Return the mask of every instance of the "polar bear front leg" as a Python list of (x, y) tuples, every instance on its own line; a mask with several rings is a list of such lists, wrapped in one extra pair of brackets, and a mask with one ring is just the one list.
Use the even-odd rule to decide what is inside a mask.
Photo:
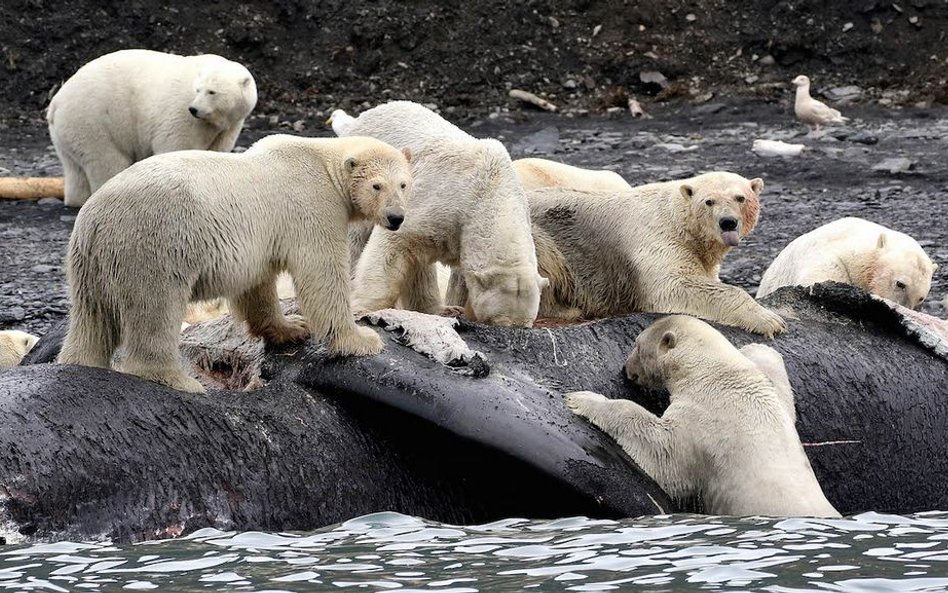
[(435, 264), (426, 264), (410, 261), (408, 266), (409, 271), (401, 293), (402, 306), (406, 309), (436, 315), (442, 314), (444, 308), (439, 291), (437, 276), (437, 268)]
[(359, 315), (382, 309), (394, 307), (411, 272), (411, 264), (405, 243), (398, 238), (395, 233), (377, 228), (372, 233), (357, 264), (353, 284), (352, 310)]
[(290, 262), (290, 272), (296, 288), (299, 306), (308, 323), (313, 337), (317, 339), (325, 339), (330, 352), (341, 355), (376, 355), (383, 350), (383, 341), (373, 329), (355, 324), (350, 306), (350, 289), (349, 265), (345, 236), (326, 249), (312, 248), (299, 248), (294, 260)]
[(303, 342), (309, 337), (310, 333), (305, 321), (295, 318), (288, 318), (283, 315), (280, 307), (276, 284), (276, 275), (270, 275), (265, 281), (239, 295), (235, 298), (230, 299), (231, 307), (236, 315), (246, 321), (249, 331), (252, 335), (262, 337), (266, 342), (274, 344), (293, 343)]
[(588, 391), (566, 393), (566, 404), (572, 412), (587, 419), (615, 440), (647, 475), (651, 476), (672, 498), (683, 498), (691, 494), (690, 481), (686, 476), (674, 449), (672, 424), (652, 414), (638, 404), (628, 400), (611, 400), (600, 394)]
[(782, 317), (759, 304), (749, 293), (735, 286), (700, 278), (678, 277), (677, 281), (683, 293), (681, 303), (669, 302), (664, 304), (662, 312), (690, 314), (704, 319), (738, 327), (750, 332), (759, 334), (772, 338), (786, 329), (786, 324)]

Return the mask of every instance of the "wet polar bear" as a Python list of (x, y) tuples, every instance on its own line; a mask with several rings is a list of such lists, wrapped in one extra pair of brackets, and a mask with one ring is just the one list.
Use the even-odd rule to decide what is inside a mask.
[(86, 64), (67, 80), (51, 100), (47, 113), (50, 136), (64, 168), (66, 205), (79, 207), (106, 181), (135, 162), (156, 154), (180, 150), (195, 149), (228, 152), (232, 150), (245, 120), (257, 102), (255, 80), (244, 66), (216, 55), (181, 56), (146, 50), (120, 50), (103, 56)]
[(703, 501), (707, 514), (839, 517), (838, 511), (828, 502), (810, 466), (796, 430), (793, 395), (780, 354), (765, 345), (751, 344), (739, 350), (707, 323), (687, 316), (669, 316), (657, 321), (639, 335), (625, 368), (628, 378), (647, 388), (668, 388), (671, 404), (660, 418), (630, 400), (612, 400), (591, 392), (569, 393), (566, 405), (616, 439), (633, 460), (672, 497), (680, 500), (697, 495)]
[(784, 248), (764, 273), (757, 294), (760, 298), (783, 286), (797, 285), (806, 286), (825, 281), (834, 281), (853, 285), (912, 309), (918, 308), (929, 293), (933, 273), (937, 268), (923, 249), (912, 237), (858, 217), (847, 217), (826, 224), (797, 238)]
[(16, 366), (20, 363), (23, 357), (33, 348), (40, 338), (25, 332), (16, 330), (5, 330), (0, 332), (0, 369), (8, 368)]
[[(406, 154), (372, 138), (318, 139), (276, 135), (262, 139), (241, 155), (186, 150), (153, 157), (130, 167), (101, 188), (78, 213), (66, 259), (72, 302), (70, 325), (58, 362), (108, 368), (115, 349), (123, 343), (127, 354), (120, 370), (184, 391), (203, 392), (201, 384), (184, 373), (178, 361), (178, 335), (188, 301), (227, 297), (232, 311), (247, 322), (250, 332), (274, 343), (326, 338), (330, 350), (339, 354), (372, 355), (382, 351), (382, 341), (373, 330), (355, 325), (350, 311), (348, 254), (346, 235), (349, 220), (368, 219), (396, 230), (404, 219), (403, 206), (411, 189), (410, 165)], [(275, 286), (277, 275), (285, 270), (291, 274), (305, 323), (282, 316)]]
[(608, 170), (593, 170), (581, 168), (550, 160), (537, 158), (525, 158), (513, 161), (514, 168), (525, 191), (550, 187), (595, 191), (623, 191), (633, 189), (619, 174)]
[[(399, 300), (404, 308), (430, 313), (441, 313), (443, 305), (435, 262), (458, 268), (470, 288), (468, 315), (475, 320), (493, 325), (530, 327), (536, 318), (541, 292), (547, 283), (537, 272), (537, 262), (532, 238), (528, 204), (505, 147), (494, 139), (475, 139), (427, 108), (411, 102), (397, 101), (375, 107), (336, 127), (340, 133), (371, 136), (412, 151), (415, 190), (408, 207), (405, 224), (397, 234), (373, 230), (355, 267), (353, 309), (362, 312), (394, 307)], [(338, 111), (332, 116), (335, 125), (344, 114)], [(358, 249), (358, 238), (351, 243), (354, 252)]]
[(549, 289), (543, 293), (539, 316), (559, 318), (602, 317), (634, 312), (687, 313), (768, 336), (780, 333), (786, 325), (780, 316), (759, 305), (745, 290), (721, 283), (717, 273), (726, 254), (752, 231), (758, 220), (763, 180), (749, 180), (734, 173), (712, 172), (686, 179), (640, 186), (624, 192), (587, 192), (559, 189), (528, 191), (540, 273), (551, 281)]

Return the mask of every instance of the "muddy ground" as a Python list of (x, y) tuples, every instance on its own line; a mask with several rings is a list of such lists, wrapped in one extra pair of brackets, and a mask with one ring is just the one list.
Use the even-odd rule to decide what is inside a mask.
[[(513, 156), (544, 156), (581, 166), (613, 169), (634, 185), (688, 176), (707, 170), (726, 169), (751, 177), (762, 176), (766, 182), (761, 220), (753, 234), (727, 257), (720, 277), (753, 293), (765, 268), (790, 240), (820, 225), (843, 216), (860, 216), (914, 236), (942, 268), (936, 271), (931, 293), (922, 310), (945, 317), (941, 302), (948, 292), (948, 163), (948, 108), (891, 110), (855, 105), (846, 111), (854, 119), (848, 126), (829, 130), (822, 138), (811, 137), (793, 119), (788, 106), (748, 100), (658, 107), (652, 119), (633, 119), (628, 115), (584, 117), (570, 117), (527, 111), (514, 113), (515, 117), (484, 118), (463, 124), (473, 135), (497, 137), (507, 144)], [(41, 334), (68, 311), (62, 260), (76, 211), (49, 199), (38, 202), (0, 201), (0, 329), (21, 329)], [(0, 175), (61, 175), (61, 170), (43, 127), (27, 127), (0, 139)], [(749, 150), (755, 137), (804, 143), (808, 150), (799, 158), (761, 158)], [(266, 133), (286, 130), (259, 117), (237, 144), (245, 147)], [(894, 170), (877, 170), (880, 163), (893, 158), (908, 159)], [(303, 130), (311, 135), (329, 135), (328, 129)]]

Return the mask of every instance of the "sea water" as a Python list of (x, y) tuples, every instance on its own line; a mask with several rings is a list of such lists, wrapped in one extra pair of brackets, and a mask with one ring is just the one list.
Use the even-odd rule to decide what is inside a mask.
[(553, 520), (509, 519), (476, 526), (447, 525), (395, 513), (379, 513), (360, 517), (332, 527), (305, 533), (226, 532), (206, 528), (179, 539), (128, 545), (68, 542), (0, 547), (0, 589), (20, 591), (56, 591), (283, 592), (344, 590), (454, 593), (506, 591), (714, 591), (823, 592), (948, 591), (948, 512), (930, 512), (904, 516), (870, 512), (843, 519), (780, 518), (673, 515), (610, 521), (578, 517)]

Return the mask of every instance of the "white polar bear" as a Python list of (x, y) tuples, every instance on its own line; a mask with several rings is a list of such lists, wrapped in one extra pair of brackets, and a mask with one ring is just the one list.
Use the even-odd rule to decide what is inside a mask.
[[(188, 301), (226, 297), (233, 311), (247, 322), (250, 332), (274, 343), (326, 338), (330, 352), (368, 356), (382, 351), (382, 341), (372, 329), (356, 326), (351, 315), (346, 233), (349, 220), (369, 219), (396, 230), (404, 218), (403, 208), (412, 179), (407, 155), (372, 138), (318, 139), (276, 135), (261, 139), (242, 155), (189, 150), (155, 156), (138, 163), (106, 183), (78, 213), (67, 254), (67, 273), (72, 299), (70, 323), (58, 362), (107, 368), (118, 345), (124, 344), (126, 356), (121, 370), (180, 390), (202, 392), (202, 385), (184, 373), (178, 361), (178, 335)], [(286, 269), (292, 277), (306, 324), (283, 317), (275, 288), (277, 275)]]
[(937, 268), (922, 247), (910, 236), (857, 217), (846, 217), (824, 225), (797, 238), (784, 248), (764, 273), (756, 296), (760, 298), (783, 286), (799, 285), (806, 286), (825, 281), (834, 281), (853, 285), (912, 309), (918, 308), (929, 293), (933, 273)]
[(525, 158), (513, 161), (514, 168), (525, 191), (542, 188), (555, 187), (570, 189), (594, 191), (626, 191), (633, 189), (619, 174), (612, 171), (604, 170), (593, 170), (581, 168), (550, 160), (537, 158)]
[(782, 332), (785, 326), (781, 317), (758, 304), (745, 290), (719, 282), (718, 271), (725, 255), (752, 231), (758, 219), (763, 181), (725, 172), (711, 172), (687, 179), (646, 185), (621, 192), (587, 192), (557, 188), (528, 191), (540, 274), (550, 279), (550, 288), (543, 293), (539, 316), (570, 319), (609, 316), (634, 312), (681, 313), (690, 314), (768, 336)]
[(15, 330), (0, 331), (0, 369), (13, 367), (19, 364), (23, 358), (33, 347), (38, 342), (39, 338), (26, 332)]
[(232, 150), (246, 118), (255, 106), (257, 95), (254, 79), (244, 66), (216, 55), (181, 56), (146, 50), (121, 50), (102, 56), (86, 64), (67, 80), (51, 100), (47, 113), (50, 136), (64, 168), (66, 205), (79, 207), (106, 181), (135, 162), (156, 154), (180, 150), (195, 149), (228, 152)]
[(827, 500), (811, 468), (795, 428), (793, 395), (780, 354), (764, 345), (753, 345), (739, 351), (715, 329), (699, 320), (684, 316), (669, 316), (655, 322), (637, 337), (635, 347), (625, 367), (628, 377), (646, 388), (668, 388), (671, 404), (660, 418), (630, 400), (611, 400), (592, 392), (577, 392), (567, 395), (567, 406), (617, 440), (630, 457), (672, 497), (680, 500), (697, 495), (704, 503), (706, 512), (713, 514), (840, 517), (839, 513)]
[[(374, 107), (345, 125), (344, 133), (371, 136), (412, 151), (415, 188), (402, 229), (397, 234), (373, 231), (355, 267), (353, 309), (364, 312), (394, 307), (399, 300), (405, 308), (430, 313), (440, 313), (444, 308), (437, 281), (436, 261), (457, 268), (470, 287), (469, 317), (487, 324), (529, 327), (537, 315), (541, 291), (547, 283), (538, 273), (527, 202), (506, 149), (494, 139), (475, 139), (422, 105), (400, 101)], [(354, 256), (361, 238), (357, 237), (349, 242)]]

